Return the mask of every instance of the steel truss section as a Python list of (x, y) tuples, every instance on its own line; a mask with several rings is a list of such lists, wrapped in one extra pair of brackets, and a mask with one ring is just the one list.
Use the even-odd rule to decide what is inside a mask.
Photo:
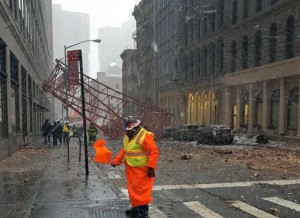
[[(129, 115), (132, 115), (140, 119), (145, 128), (153, 132), (157, 138), (161, 138), (163, 133), (163, 128), (169, 123), (171, 116), (169, 112), (151, 104), (139, 100), (126, 95), (118, 91), (113, 89), (106, 85), (84, 74), (84, 92), (86, 103), (86, 119), (90, 122), (94, 122), (98, 129), (105, 135), (112, 138), (119, 138), (123, 135), (122, 128), (124, 118)], [(67, 82), (64, 71), (65, 67), (62, 61), (57, 59), (54, 68), (47, 81), (44, 82), (43, 87), (45, 91), (50, 93), (66, 105), (77, 113), (82, 116), (81, 97), (81, 88), (80, 83), (77, 85), (69, 85)]]

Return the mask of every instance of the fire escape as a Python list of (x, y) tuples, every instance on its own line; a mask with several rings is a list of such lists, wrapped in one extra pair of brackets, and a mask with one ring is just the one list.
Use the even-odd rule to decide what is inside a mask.
[[(85, 110), (87, 121), (94, 122), (97, 128), (105, 135), (112, 138), (118, 138), (123, 135), (122, 128), (124, 118), (129, 115), (133, 115), (142, 121), (142, 125), (148, 130), (153, 132), (158, 139), (163, 135), (163, 129), (170, 121), (171, 114), (167, 111), (150, 104), (131, 97), (111, 88), (84, 74), (84, 80)], [(77, 113), (82, 116), (81, 89), (80, 84), (74, 85), (67, 84), (64, 72), (65, 66), (60, 60), (56, 60), (54, 68), (47, 81), (44, 82), (43, 87), (45, 91), (50, 93), (66, 105)], [(110, 104), (112, 100), (115, 104)]]

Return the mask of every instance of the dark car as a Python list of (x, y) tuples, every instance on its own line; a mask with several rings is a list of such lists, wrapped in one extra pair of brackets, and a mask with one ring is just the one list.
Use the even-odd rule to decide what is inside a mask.
[(175, 131), (173, 136), (173, 140), (180, 141), (197, 141), (200, 130), (198, 125), (187, 125), (182, 128), (182, 129)]
[(164, 130), (163, 138), (169, 139), (168, 138), (172, 139), (174, 137), (174, 133), (178, 130), (178, 128), (172, 127), (166, 127)]
[(230, 128), (224, 125), (208, 125), (204, 127), (203, 127), (198, 135), (197, 142), (197, 144), (210, 144), (208, 145), (217, 144), (232, 144), (234, 139), (234, 136)]

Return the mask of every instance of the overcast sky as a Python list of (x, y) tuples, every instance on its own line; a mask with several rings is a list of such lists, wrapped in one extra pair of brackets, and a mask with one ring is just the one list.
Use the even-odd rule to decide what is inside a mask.
[(52, 0), (53, 4), (58, 4), (62, 5), (62, 10), (67, 10), (81, 12), (90, 13), (92, 22), (98, 27), (108, 26), (112, 26), (119, 27), (124, 22), (128, 21), (132, 16), (131, 14), (133, 10), (134, 6), (140, 0)]
[[(59, 4), (62, 6), (62, 10), (74, 11), (79, 12), (90, 13), (91, 24), (90, 28), (91, 34), (91, 39), (97, 39), (97, 28), (107, 26), (120, 27), (122, 23), (134, 18), (132, 17), (132, 13), (135, 5), (141, 1), (139, 0), (52, 0), (52, 4)], [(96, 75), (96, 71), (99, 71), (98, 61), (92, 61), (97, 59), (98, 54), (97, 51), (97, 46), (91, 46), (91, 52), (90, 56), (91, 64), (91, 74), (90, 76), (94, 78)]]

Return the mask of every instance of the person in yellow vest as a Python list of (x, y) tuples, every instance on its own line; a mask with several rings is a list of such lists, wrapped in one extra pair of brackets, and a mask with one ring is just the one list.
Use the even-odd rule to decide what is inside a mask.
[(63, 127), (63, 142), (65, 145), (69, 143), (70, 126), (68, 121), (66, 121)]
[(148, 212), (149, 208), (148, 204), (152, 201), (151, 195), (154, 182), (155, 172), (157, 165), (159, 155), (159, 151), (155, 142), (153, 133), (145, 129), (141, 125), (141, 121), (130, 116), (125, 119), (123, 130), (126, 132), (123, 139), (123, 146), (110, 165), (114, 167), (121, 165), (122, 161), (125, 165), (128, 192), (130, 201), (132, 207), (130, 210), (126, 210), (126, 215), (129, 217), (148, 218), (149, 216)]

